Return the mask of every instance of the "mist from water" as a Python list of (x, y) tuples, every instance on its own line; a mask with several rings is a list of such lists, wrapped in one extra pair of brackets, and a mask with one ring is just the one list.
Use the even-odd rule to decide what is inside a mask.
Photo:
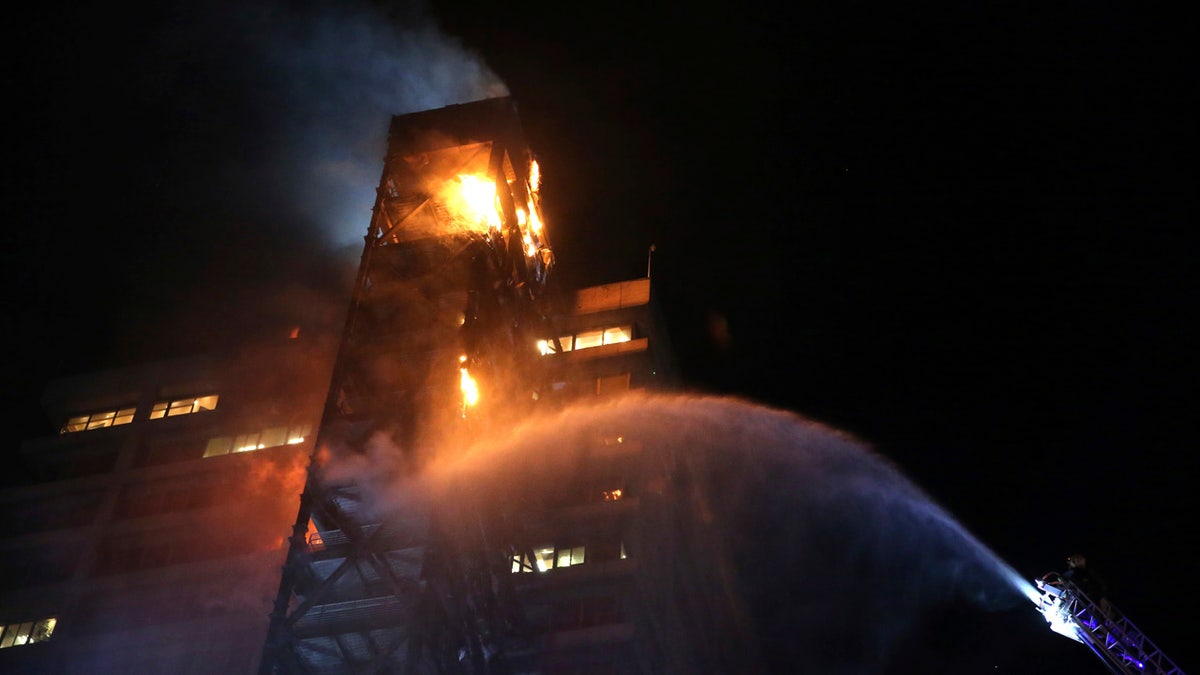
[[(486, 433), (487, 440), (432, 466), (417, 485), (387, 483), (380, 468), (389, 451), (377, 446), (369, 461), (360, 456), (356, 468), (343, 462), (340, 474), (357, 473), (361, 485), (373, 489), (382, 513), (410, 509), (413, 494), (434, 494), (434, 510), (461, 508), (465, 499), (474, 508), (502, 508), (538, 489), (578, 479), (585, 453), (575, 451), (620, 436), (624, 442), (641, 443), (642, 466), (663, 467), (669, 488), (687, 497), (720, 548), (717, 556), (733, 563), (724, 591), (737, 603), (741, 632), (750, 635), (768, 673), (788, 664), (806, 664), (820, 672), (875, 672), (924, 616), (948, 605), (985, 613), (1014, 608), (1032, 593), (1031, 585), (883, 456), (852, 435), (788, 412), (733, 398), (699, 395), (632, 394), (603, 403), (580, 405), (525, 420), (509, 434)], [(642, 560), (670, 560), (678, 552), (651, 547), (629, 554)]]

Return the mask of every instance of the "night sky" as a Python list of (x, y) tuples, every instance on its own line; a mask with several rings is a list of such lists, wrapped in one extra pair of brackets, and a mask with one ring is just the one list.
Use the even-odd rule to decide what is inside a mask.
[[(557, 282), (576, 287), (651, 274), (665, 304), (671, 336), (688, 388), (738, 396), (793, 411), (853, 433), (893, 461), (1017, 571), (1034, 579), (1081, 550), (1110, 583), (1112, 600), (1186, 671), (1200, 669), (1200, 653), (1188, 630), (1200, 595), (1189, 576), (1176, 576), (1198, 542), (1195, 458), (1197, 295), (1194, 254), (1196, 87), (1190, 71), (1195, 24), (1161, 9), (1106, 2), (1016, 3), (790, 5), (788, 13), (749, 2), (686, 6), (448, 3), (419, 8), (380, 2), (319, 11), (310, 3), (171, 3), (136, 14), (41, 5), (5, 28), (7, 246), (2, 249), (9, 344), (5, 408), (11, 442), (52, 430), (36, 404), (47, 378), (212, 348), (302, 325), (336, 324), (365, 234), (390, 116), (511, 93), (544, 174), (543, 205), (558, 261)], [(914, 672), (1102, 672), (1102, 664), (1083, 647), (1049, 632), (1032, 609), (939, 625), (913, 651)]]

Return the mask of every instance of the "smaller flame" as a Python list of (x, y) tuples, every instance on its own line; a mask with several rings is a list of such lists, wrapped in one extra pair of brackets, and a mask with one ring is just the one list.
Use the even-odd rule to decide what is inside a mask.
[(532, 231), (537, 234), (540, 234), (542, 230), (542, 224), (538, 215), (537, 209), (533, 207), (531, 202), (529, 212), (529, 219)]
[(532, 192), (538, 192), (540, 188), (540, 168), (536, 160), (532, 160), (530, 167), (530, 181)]
[(467, 408), (475, 406), (479, 400), (479, 392), (477, 382), (470, 374), (466, 365), (467, 358), (465, 354), (459, 357), (460, 365), (460, 386), (463, 396), (463, 414), (465, 414)]

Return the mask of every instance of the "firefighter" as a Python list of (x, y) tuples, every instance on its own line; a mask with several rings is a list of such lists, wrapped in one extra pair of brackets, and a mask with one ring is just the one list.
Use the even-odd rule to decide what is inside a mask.
[(1107, 584), (1087, 566), (1087, 561), (1084, 555), (1076, 553), (1067, 557), (1067, 570), (1061, 575), (1062, 579), (1075, 586), (1090, 600), (1098, 604), (1103, 612), (1108, 613), (1109, 605), (1107, 597)]

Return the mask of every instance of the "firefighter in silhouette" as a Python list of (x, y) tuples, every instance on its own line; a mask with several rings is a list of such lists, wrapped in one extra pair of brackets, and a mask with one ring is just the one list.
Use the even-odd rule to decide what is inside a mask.
[(1087, 566), (1087, 561), (1084, 555), (1076, 553), (1067, 557), (1067, 570), (1061, 574), (1061, 578), (1081, 591), (1087, 598), (1100, 607), (1101, 611), (1107, 614), (1109, 610), (1109, 603), (1107, 597), (1107, 584)]

